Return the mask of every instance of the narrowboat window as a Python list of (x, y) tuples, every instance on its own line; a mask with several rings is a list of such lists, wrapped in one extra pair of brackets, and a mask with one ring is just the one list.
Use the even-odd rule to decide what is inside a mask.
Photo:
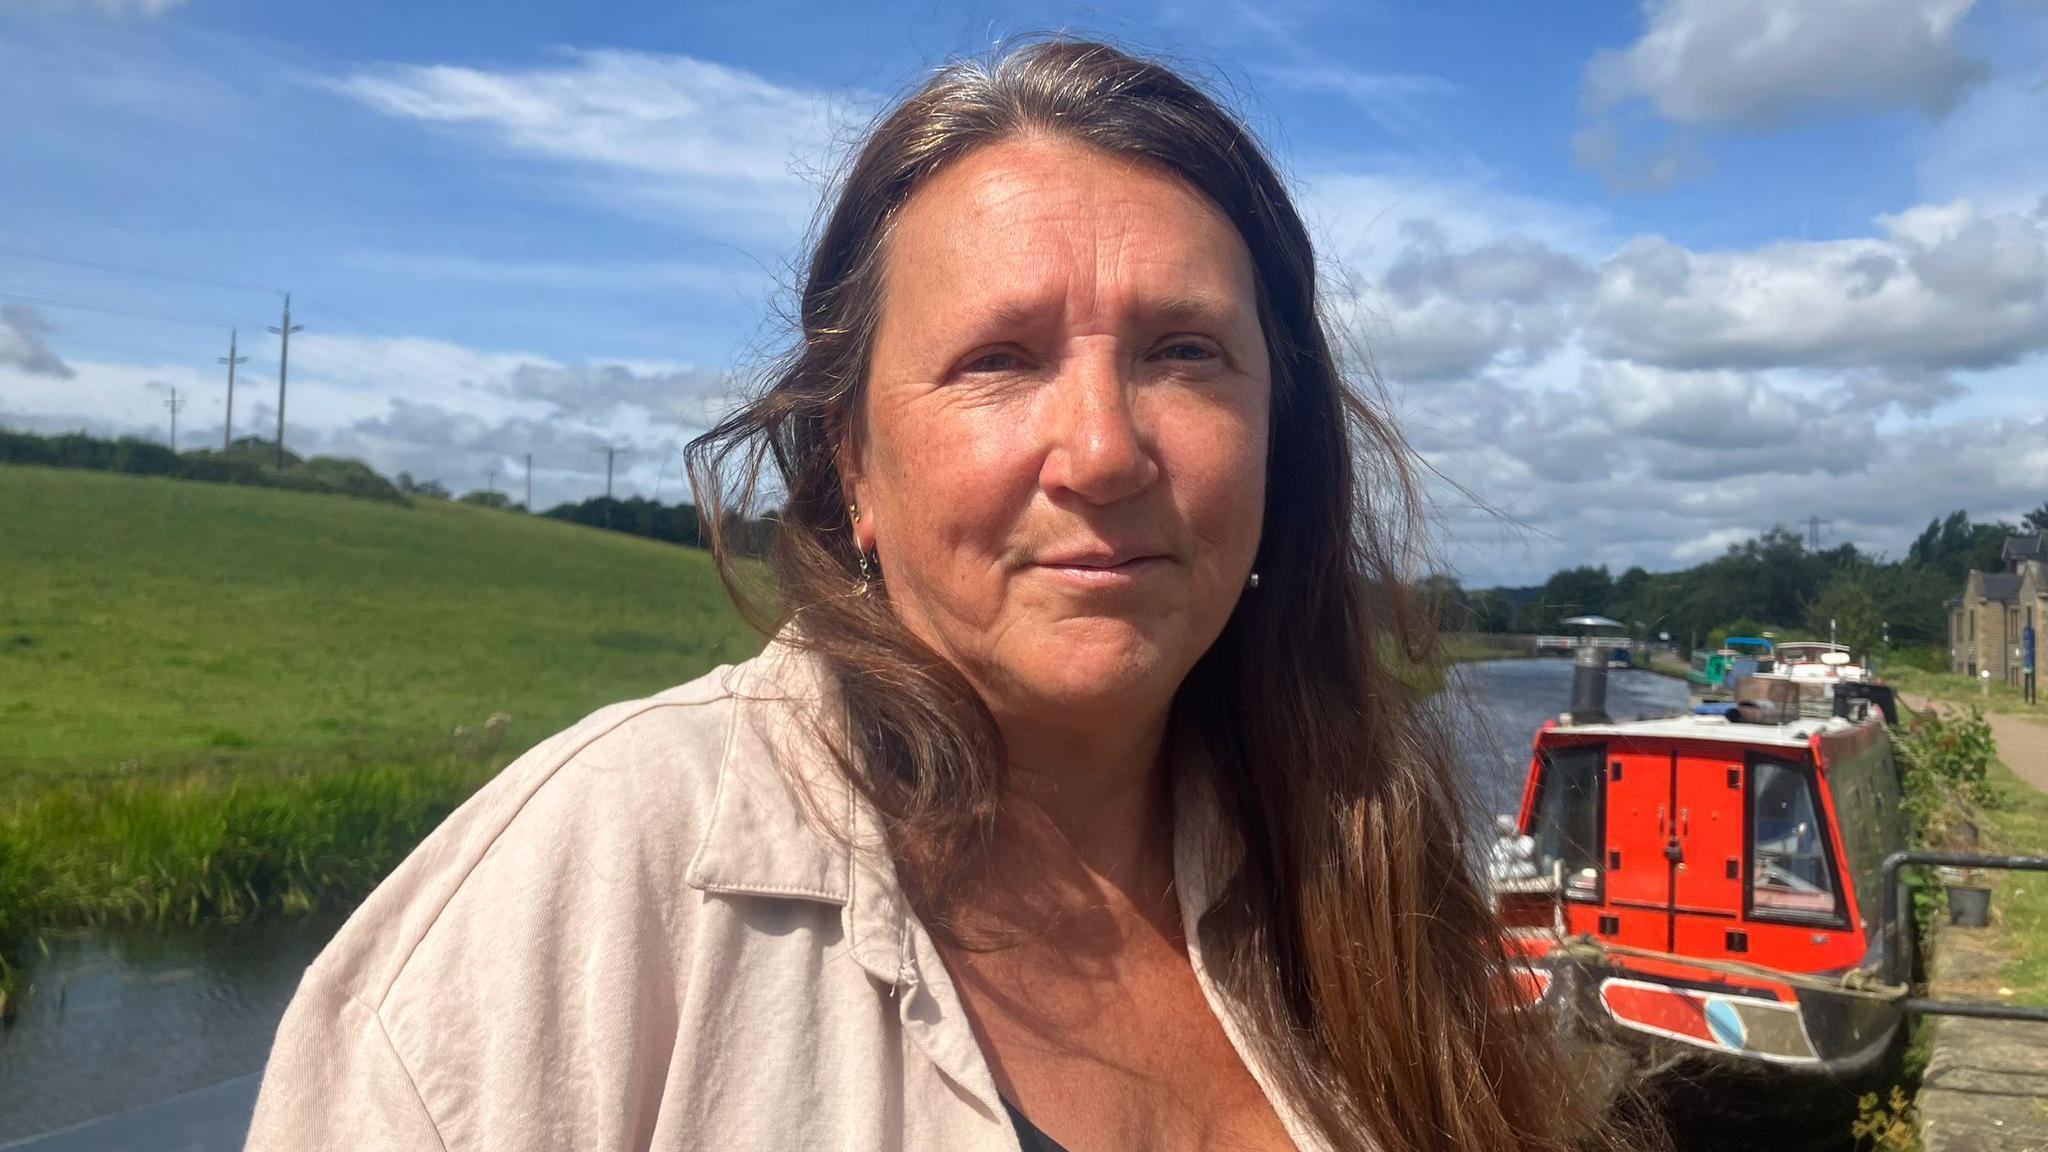
[(1838, 900), (1810, 784), (1803, 772), (1789, 765), (1759, 760), (1752, 771), (1752, 816), (1753, 856), (1751, 872), (1752, 907), (1755, 912), (1821, 916), (1835, 916)]
[(1604, 746), (1555, 749), (1547, 752), (1533, 828), (1537, 867), (1547, 875), (1555, 864), (1561, 863), (1567, 896), (1598, 901), (1601, 890), (1601, 783), (1606, 755)]

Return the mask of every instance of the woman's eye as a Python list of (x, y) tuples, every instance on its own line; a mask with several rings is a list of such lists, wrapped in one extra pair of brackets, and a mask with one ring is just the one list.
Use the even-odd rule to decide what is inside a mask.
[(1187, 362), (1197, 362), (1213, 358), (1216, 353), (1204, 344), (1186, 341), (1181, 341), (1169, 345), (1160, 350), (1157, 356), (1162, 359)]
[(1016, 354), (1006, 351), (997, 351), (983, 354), (972, 359), (965, 364), (963, 370), (970, 373), (994, 373), (1012, 370), (1017, 366), (1018, 360)]

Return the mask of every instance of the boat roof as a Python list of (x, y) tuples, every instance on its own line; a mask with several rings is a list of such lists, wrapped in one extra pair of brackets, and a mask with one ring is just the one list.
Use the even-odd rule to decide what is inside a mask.
[(1545, 734), (1607, 736), (1624, 739), (1671, 739), (1702, 740), (1762, 747), (1806, 749), (1814, 735), (1849, 732), (1858, 724), (1840, 717), (1804, 718), (1778, 725), (1734, 722), (1723, 716), (1680, 715), (1676, 716), (1595, 724), (1563, 725), (1545, 730)]
[(1816, 649), (1820, 650), (1850, 652), (1850, 645), (1819, 641), (1788, 641), (1778, 644), (1778, 651)]

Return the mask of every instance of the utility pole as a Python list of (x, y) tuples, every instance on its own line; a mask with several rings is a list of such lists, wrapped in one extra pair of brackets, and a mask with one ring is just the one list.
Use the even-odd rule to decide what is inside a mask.
[(525, 488), (526, 492), (525, 509), (530, 515), (533, 511), (532, 496), (532, 454), (527, 452), (524, 456), (525, 468)]
[(278, 424), (276, 447), (276, 470), (281, 473), (284, 467), (284, 442), (286, 386), (289, 339), (290, 335), (303, 329), (303, 325), (293, 325), (291, 321), (290, 295), (287, 291), (284, 300), (281, 326), (270, 326), (268, 331), (281, 337), (279, 376)]
[(237, 342), (238, 334), (235, 329), (231, 329), (231, 346), (228, 356), (216, 358), (218, 363), (222, 363), (228, 366), (226, 416), (224, 431), (223, 452), (224, 460), (231, 449), (232, 439), (232, 422), (233, 400), (236, 365), (247, 361), (249, 357), (237, 355)]
[(609, 528), (609, 521), (612, 498), (614, 461), (617, 454), (629, 453), (632, 449), (608, 445), (595, 450), (604, 452), (607, 456), (607, 479), (605, 495), (606, 502), (605, 511), (605, 526)]
[(174, 454), (177, 452), (177, 414), (186, 405), (186, 399), (180, 396), (176, 387), (170, 387), (168, 396), (163, 403), (170, 413), (170, 447)]
[(495, 479), (501, 469), (500, 465), (494, 463), (489, 470), (487, 482), (487, 492), (495, 494)]

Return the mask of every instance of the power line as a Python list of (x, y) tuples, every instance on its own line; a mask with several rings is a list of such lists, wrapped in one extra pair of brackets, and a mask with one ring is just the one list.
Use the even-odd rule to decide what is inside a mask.
[(286, 383), (289, 341), (292, 334), (303, 329), (303, 325), (293, 325), (291, 321), (290, 292), (285, 293), (281, 326), (269, 326), (269, 331), (282, 337), (279, 364), (279, 380), (278, 425), (276, 447), (276, 470), (281, 473), (284, 467), (284, 443)]
[(217, 330), (217, 321), (207, 320), (167, 313), (92, 304), (39, 295), (0, 290), (0, 297), (53, 308), (90, 312), (134, 319), (142, 319)]
[(225, 357), (217, 357), (216, 362), (225, 364), (228, 369), (225, 425), (224, 430), (223, 453), (224, 459), (231, 449), (233, 401), (236, 366), (250, 359), (245, 355), (237, 355), (238, 330), (231, 328), (231, 344), (229, 354)]
[(271, 286), (203, 277), (69, 256), (63, 256), (0, 245), (0, 254), (40, 262), (72, 266), (87, 269), (232, 290), (274, 293), (282, 290)]

